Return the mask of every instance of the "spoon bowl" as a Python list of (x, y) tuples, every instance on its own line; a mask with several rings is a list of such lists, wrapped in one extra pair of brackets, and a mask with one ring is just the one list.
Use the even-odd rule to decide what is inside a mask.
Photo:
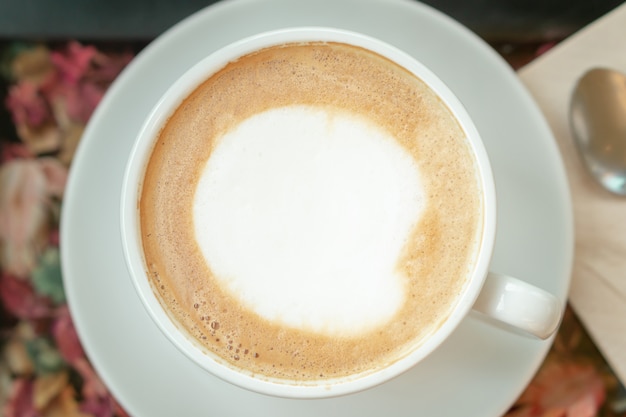
[(575, 142), (584, 163), (594, 179), (602, 186), (612, 193), (621, 196), (626, 196), (626, 75), (613, 70), (601, 68), (595, 68), (586, 72), (578, 81), (571, 99), (570, 112), (570, 123)]

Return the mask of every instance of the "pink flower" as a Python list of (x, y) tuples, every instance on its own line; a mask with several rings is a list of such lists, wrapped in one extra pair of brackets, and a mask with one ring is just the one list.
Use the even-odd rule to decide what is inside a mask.
[[(86, 82), (73, 86), (66, 86), (66, 88), (59, 88), (56, 92), (56, 96), (51, 100), (61, 100), (60, 104), (67, 113), (67, 117), (71, 120), (83, 123), (87, 122), (104, 95), (105, 90), (101, 87), (91, 83)], [(60, 115), (57, 112), (57, 117)]]
[(51, 53), (51, 60), (56, 69), (56, 77), (50, 79), (42, 88), (54, 110), (56, 121), (61, 127), (65, 127), (72, 121), (86, 123), (101, 100), (112, 79), (103, 82), (99, 79), (93, 80), (93, 75), (97, 68), (95, 64), (98, 61), (107, 61), (93, 46), (84, 46), (76, 42), (71, 42), (65, 52), (56, 51)]
[(50, 230), (49, 235), (48, 244), (54, 247), (59, 247), (60, 243), (60, 232), (58, 228)]
[(33, 127), (37, 127), (41, 125), (46, 121), (50, 119), (51, 115), (49, 107), (39, 90), (38, 86), (27, 81), (11, 86), (5, 103), (12, 116), (13, 120), (16, 125), (28, 125)]
[(77, 354), (72, 362), (72, 366), (80, 375), (83, 380), (83, 384), (81, 393), (83, 400), (80, 406), (81, 411), (97, 417), (128, 417), (128, 415), (122, 407), (117, 402), (85, 357), (78, 357)]
[(57, 51), (52, 52), (51, 57), (51, 61), (57, 69), (62, 83), (69, 85), (76, 85), (89, 69), (92, 60), (97, 53), (97, 49), (92, 46), (84, 46), (77, 42), (70, 42), (65, 53)]
[(43, 157), (36, 160), (42, 173), (45, 178), (46, 182), (45, 181), (46, 186), (45, 191), (48, 197), (54, 197), (61, 198), (64, 192), (67, 181), (68, 173), (67, 169), (54, 158), (47, 158)]
[(33, 156), (26, 145), (18, 143), (7, 143), (2, 145), (2, 152), (0, 155), (0, 164), (5, 163), (11, 160), (16, 159), (27, 159)]
[(18, 135), (33, 154), (61, 153), (58, 159), (68, 164), (73, 154), (82, 130), (112, 82), (133, 57), (130, 53), (108, 55), (101, 53), (93, 46), (84, 46), (77, 42), (72, 42), (64, 49), (51, 52), (41, 49), (24, 53), (14, 70), (20, 81), (10, 89), (6, 104), (12, 114)]
[(133, 54), (129, 53), (123, 53), (112, 55), (107, 55), (99, 53), (94, 57), (92, 69), (87, 75), (88, 80), (101, 85), (109, 85), (130, 62), (133, 58)]
[(56, 51), (51, 54), (51, 60), (56, 69), (56, 77), (50, 79), (46, 85), (42, 86), (43, 91), (54, 111), (57, 122), (60, 126), (65, 126), (70, 121), (86, 123), (101, 100), (107, 88), (132, 58), (132, 54), (106, 55), (101, 53), (91, 46), (84, 46), (76, 42), (71, 42), (65, 52)]
[(82, 395), (83, 400), (80, 406), (81, 411), (97, 417), (127, 417), (127, 414), (110, 393), (100, 378), (95, 372), (89, 363), (85, 358), (81, 358), (73, 362), (74, 367), (83, 379)]
[(548, 361), (540, 371), (518, 400), (513, 410), (504, 417), (593, 417), (597, 415), (598, 411), (605, 400), (606, 396), (603, 380), (593, 366), (571, 362)]
[(83, 412), (95, 417), (113, 417), (115, 414), (115, 407), (116, 405), (112, 397), (108, 396), (106, 397), (101, 397), (97, 398), (95, 397), (89, 398), (83, 401), (80, 405), (80, 410)]
[(21, 319), (37, 319), (51, 316), (51, 305), (49, 300), (36, 294), (30, 282), (20, 279), (8, 274), (3, 274), (0, 278), (0, 300), (5, 309), (14, 316)]
[[(8, 400), (3, 409), (5, 417), (94, 417), (94, 414), (87, 414), (80, 409), (73, 387), (69, 383), (67, 374), (64, 372), (53, 374), (44, 374), (31, 379), (23, 378), (17, 379), (14, 383)], [(101, 414), (97, 417), (112, 417), (112, 414)]]
[(107, 397), (110, 395), (106, 387), (85, 357), (74, 360), (72, 364), (75, 370), (80, 374), (83, 379), (82, 396), (87, 399), (93, 399)]
[(38, 159), (13, 159), (0, 167), (0, 263), (8, 273), (21, 277), (27, 276), (35, 266), (37, 256), (46, 243), (46, 231), (49, 205), (52, 197), (60, 197), (63, 192), (67, 178), (67, 170), (58, 160), (51, 158), (42, 158)]
[(33, 400), (33, 383), (29, 380), (20, 378), (20, 379), (15, 380), (8, 402), (4, 405), (3, 414), (6, 417), (39, 417), (40, 415), (34, 407)]
[(52, 334), (54, 338), (56, 346), (64, 360), (71, 365), (86, 357), (72, 321), (68, 307), (65, 305), (58, 310), (58, 315), (52, 326)]

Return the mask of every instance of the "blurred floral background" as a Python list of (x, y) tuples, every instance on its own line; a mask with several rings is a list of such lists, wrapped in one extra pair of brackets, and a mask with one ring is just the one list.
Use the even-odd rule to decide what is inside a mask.
[(80, 344), (65, 300), (59, 254), (59, 218), (64, 190), (73, 155), (86, 123), (112, 81), (133, 57), (132, 53), (104, 54), (94, 47), (72, 42), (53, 48), (42, 45), (16, 43), (7, 45), (2, 49), (1, 72), (3, 78), (2, 111), (7, 129), (0, 130), (0, 368), (0, 406), (5, 417), (66, 416), (88, 416), (101, 417), (126, 415), (91, 366)]
[[(0, 409), (3, 417), (107, 417), (128, 415), (111, 394), (90, 363), (80, 343), (65, 298), (59, 252), (59, 220), (65, 187), (73, 156), (87, 122), (113, 80), (133, 58), (138, 48), (117, 45), (112, 49), (69, 42), (56, 44), (20, 43), (0, 43)], [(506, 417), (605, 417), (626, 416), (626, 397), (624, 390), (587, 335), (572, 310), (568, 308), (563, 323), (548, 357), (530, 384), (508, 413)], [(514, 67), (518, 67), (553, 46), (549, 43), (537, 45), (493, 45)]]

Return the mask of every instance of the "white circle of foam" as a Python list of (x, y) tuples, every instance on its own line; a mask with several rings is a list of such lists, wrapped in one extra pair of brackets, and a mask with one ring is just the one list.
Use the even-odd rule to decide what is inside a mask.
[(348, 334), (385, 323), (398, 309), (404, 298), (404, 278), (397, 266), (403, 248), (423, 209), (424, 199), (417, 165), (407, 151), (382, 129), (359, 117), (315, 107), (291, 106), (271, 110), (251, 116), (221, 138), (205, 167), (196, 190), (193, 212), (196, 237), (201, 251), (213, 273), (230, 292), (260, 316), (289, 326), (333, 334)]

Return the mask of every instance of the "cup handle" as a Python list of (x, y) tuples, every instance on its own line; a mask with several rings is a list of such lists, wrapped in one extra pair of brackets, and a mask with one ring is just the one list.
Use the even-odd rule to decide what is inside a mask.
[(562, 315), (562, 304), (555, 296), (548, 292), (518, 279), (505, 275), (489, 272), (478, 297), (473, 306), (473, 310), (477, 311), (497, 321), (542, 339), (546, 339), (552, 335), (559, 325)]

